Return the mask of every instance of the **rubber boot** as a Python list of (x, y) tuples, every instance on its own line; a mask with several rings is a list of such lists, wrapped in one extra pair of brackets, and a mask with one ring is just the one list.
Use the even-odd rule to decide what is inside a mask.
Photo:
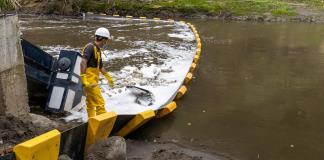
[(88, 117), (89, 118), (97, 116), (96, 115), (96, 111), (93, 109), (87, 109)]
[(100, 115), (107, 112), (104, 106), (98, 106), (96, 109), (96, 115)]

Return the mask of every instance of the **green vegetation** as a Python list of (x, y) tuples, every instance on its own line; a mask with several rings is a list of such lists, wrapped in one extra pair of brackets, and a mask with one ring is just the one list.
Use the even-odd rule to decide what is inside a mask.
[(125, 12), (130, 11), (142, 11), (167, 10), (171, 10), (176, 12), (187, 13), (202, 13), (216, 15), (225, 12), (236, 15), (251, 15), (269, 13), (276, 16), (287, 15), (294, 15), (295, 13), (294, 8), (290, 7), (288, 3), (280, 0), (173, 0), (169, 1), (157, 0), (153, 0), (153, 2), (148, 3), (133, 1), (126, 1), (116, 0), (110, 4), (104, 2), (89, 0), (81, 0), (81, 10), (84, 11), (104, 12), (113, 8), (113, 10), (119, 11), (121, 10)]
[(14, 9), (14, 5), (13, 1), (9, 0), (0, 0), (0, 12), (5, 11), (9, 11)]
[(276, 0), (242, 0), (244, 1), (236, 0), (228, 0), (224, 5), (224, 9), (232, 12), (237, 15), (241, 15), (258, 14), (270, 13), (277, 16), (282, 15), (294, 15), (295, 13), (294, 9), (291, 7), (285, 2), (280, 1)]
[[(206, 0), (175, 0), (168, 5), (171, 6), (180, 10), (195, 10), (205, 12), (213, 12), (215, 13), (224, 11), (232, 13), (235, 15), (247, 15), (256, 14), (271, 13), (275, 15), (292, 15), (295, 13), (293, 9), (285, 2), (283, 2), (276, 0), (220, 0), (214, 0), (210, 1)], [(164, 4), (165, 6), (165, 3), (161, 3)]]
[(319, 8), (324, 9), (324, 0), (293, 0), (293, 2), (303, 3), (309, 5), (309, 6)]
[(191, 15), (195, 14), (214, 15), (234, 15), (238, 16), (249, 15), (262, 15), (285, 16), (289, 16), (297, 14), (292, 4), (290, 3), (303, 3), (316, 8), (324, 8), (324, 0), (69, 0), (69, 2), (62, 0), (53, 0), (49, 1), (45, 0), (36, 1), (30, 0), (0, 0), (0, 10), (8, 10), (13, 9), (16, 2), (20, 2), (24, 4), (33, 3), (45, 3), (39, 6), (47, 6), (47, 9), (42, 8), (47, 13), (54, 13), (58, 14), (69, 13), (89, 12), (102, 13), (109, 13), (107, 14), (117, 13), (123, 15), (129, 14), (132, 15), (150, 15), (154, 16), (162, 12), (166, 14), (174, 14)]

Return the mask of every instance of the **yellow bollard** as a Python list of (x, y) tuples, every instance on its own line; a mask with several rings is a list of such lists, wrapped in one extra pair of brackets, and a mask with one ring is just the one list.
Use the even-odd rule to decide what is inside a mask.
[(132, 132), (147, 122), (155, 116), (155, 114), (153, 110), (149, 110), (142, 112), (137, 115), (126, 124), (123, 128), (118, 131), (116, 135), (124, 137), (125, 136)]
[(197, 32), (195, 35), (196, 40), (197, 39), (199, 38), (199, 34)]
[(198, 36), (196, 39), (197, 43), (201, 43), (201, 40)]
[(201, 49), (201, 43), (197, 43), (197, 49)]
[(183, 97), (183, 96), (187, 91), (187, 90), (186, 86), (182, 85), (178, 91), (175, 99), (177, 100)]
[(196, 55), (198, 55), (200, 58), (201, 53), (201, 49), (199, 48), (197, 48)]
[(88, 125), (86, 142), (85, 151), (86, 151), (88, 147), (98, 141), (108, 137), (115, 123), (117, 116), (115, 112), (108, 112), (91, 118), (88, 121)]
[(176, 102), (173, 101), (170, 103), (164, 108), (158, 111), (158, 114), (156, 118), (161, 118), (171, 113), (175, 110), (177, 106)]
[(193, 74), (189, 72), (186, 76), (184, 82), (185, 85), (188, 85), (191, 80), (192, 80), (193, 76)]
[(19, 144), (15, 146), (13, 150), (16, 156), (16, 159), (19, 160), (57, 160), (59, 155), (61, 133), (57, 130), (53, 130), (48, 132), (25, 142)]
[(193, 61), (193, 62), (197, 64), (200, 57), (199, 55), (195, 55)]
[(196, 63), (192, 63), (190, 68), (190, 72), (193, 73), (193, 72), (196, 68), (197, 67)]

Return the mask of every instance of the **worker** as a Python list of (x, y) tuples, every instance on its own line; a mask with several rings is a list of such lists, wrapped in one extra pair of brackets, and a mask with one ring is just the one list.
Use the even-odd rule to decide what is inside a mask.
[(101, 114), (106, 113), (105, 104), (104, 100), (101, 94), (99, 83), (99, 76), (100, 72), (108, 81), (109, 86), (112, 87), (114, 86), (114, 82), (112, 78), (103, 66), (101, 55), (102, 48), (106, 47), (108, 39), (110, 39), (110, 34), (108, 29), (101, 27), (96, 30), (95, 35), (95, 42), (89, 43), (83, 48), (82, 53), (83, 54), (81, 64), (81, 78), (83, 86), (84, 91), (86, 96), (86, 103), (87, 107), (86, 108), (89, 118), (94, 117)]

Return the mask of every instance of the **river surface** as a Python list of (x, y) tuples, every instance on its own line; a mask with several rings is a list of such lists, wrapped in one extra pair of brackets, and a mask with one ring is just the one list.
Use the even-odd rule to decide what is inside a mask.
[(192, 146), (202, 149), (206, 149), (233, 159), (248, 160), (260, 159), (267, 160), (319, 160), (324, 158), (324, 32), (324, 25), (306, 24), (265, 24), (209, 21), (193, 21), (200, 34), (203, 43), (202, 54), (198, 67), (194, 74), (195, 78), (189, 86), (189, 91), (182, 100), (178, 102), (178, 108), (172, 115), (164, 119), (154, 121), (143, 127), (143, 129), (135, 133), (135, 138), (159, 141), (170, 141), (187, 146)]
[[(197, 70), (193, 73), (195, 77), (189, 86), (189, 92), (178, 103), (178, 108), (173, 114), (161, 119), (151, 121), (133, 134), (131, 138), (154, 141), (168, 141), (188, 147), (196, 148), (232, 159), (247, 160), (261, 159), (266, 160), (318, 160), (324, 158), (324, 29), (323, 25), (307, 24), (275, 24), (210, 21), (191, 21), (199, 31), (203, 45), (202, 54)], [(85, 22), (78, 22), (72, 24), (73, 20), (68, 20), (65, 24), (70, 24), (70, 29), (54, 27), (54, 31), (38, 30), (31, 27), (23, 29), (24, 37), (52, 52), (51, 46), (57, 46), (63, 44), (70, 44), (59, 48), (81, 48), (83, 43), (89, 41), (90, 30), (96, 27), (92, 24), (84, 24)], [(135, 33), (117, 37), (120, 42), (112, 42), (116, 49), (123, 49), (123, 41), (137, 41), (145, 39), (145, 32), (150, 32), (149, 24), (139, 24), (144, 26)], [(77, 34), (73, 32), (73, 28), (80, 23), (83, 23), (85, 31)], [(22, 27), (32, 24), (37, 26), (45, 24), (38, 22), (29, 23), (30, 20), (26, 19), (21, 22)], [(60, 32), (64, 32), (65, 36), (56, 36)], [(159, 37), (151, 36), (151, 39), (160, 40)], [(154, 56), (149, 61), (155, 61)], [(159, 30), (154, 31), (158, 36)], [(118, 22), (114, 29), (118, 29)]]

